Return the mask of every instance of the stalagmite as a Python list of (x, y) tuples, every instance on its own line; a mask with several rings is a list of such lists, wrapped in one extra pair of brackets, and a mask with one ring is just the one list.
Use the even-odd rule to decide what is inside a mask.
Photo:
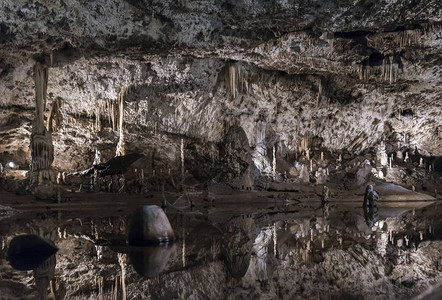
[(322, 151), (321, 152), (321, 161), (324, 161), (324, 155)]
[(407, 162), (409, 160), (409, 156), (407, 151), (405, 157), (404, 162)]
[(419, 167), (422, 167), (420, 168), (424, 167), (423, 160), (422, 156), (419, 161)]
[(97, 149), (95, 149), (95, 156), (94, 160), (93, 165), (99, 165), (101, 162), (101, 154), (99, 150)]
[(310, 172), (313, 172), (313, 163), (311, 158), (310, 161)]
[(379, 170), (378, 174), (378, 178), (380, 179), (384, 179), (384, 174), (382, 170)]
[(397, 160), (402, 161), (403, 159), (403, 155), (402, 151), (397, 150), (399, 151), (396, 152)]

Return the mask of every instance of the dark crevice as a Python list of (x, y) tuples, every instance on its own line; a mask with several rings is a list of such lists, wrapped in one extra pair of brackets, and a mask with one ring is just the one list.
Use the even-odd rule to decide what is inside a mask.
[(335, 32), (334, 35), (336, 38), (351, 39), (357, 39), (365, 36), (371, 33), (370, 31), (365, 31), (361, 30), (359, 31), (341, 32)]

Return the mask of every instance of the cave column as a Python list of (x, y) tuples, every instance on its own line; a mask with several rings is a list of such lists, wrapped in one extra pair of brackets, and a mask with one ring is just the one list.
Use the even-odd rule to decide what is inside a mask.
[(34, 121), (33, 121), (30, 146), (31, 150), (30, 175), (31, 185), (40, 184), (44, 181), (54, 181), (51, 170), (51, 165), (54, 159), (54, 148), (52, 142), (52, 137), (51, 132), (48, 132), (44, 124), (44, 113), (46, 104), (46, 100), (48, 76), (48, 68), (37, 62), (34, 67), (35, 96), (36, 106), (36, 113)]
[(124, 156), (126, 153), (125, 144), (125, 140), (123, 128), (124, 120), (124, 98), (127, 91), (127, 89), (123, 88), (121, 92), (120, 92), (118, 96), (117, 101), (119, 116), (118, 126), (119, 132), (119, 141), (117, 145), (116, 152), (116, 156)]

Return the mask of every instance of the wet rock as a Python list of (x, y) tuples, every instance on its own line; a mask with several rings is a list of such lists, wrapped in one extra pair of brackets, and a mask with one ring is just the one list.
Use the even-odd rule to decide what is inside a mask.
[(13, 238), (10, 243), (7, 254), (7, 259), (10, 263), (13, 268), (19, 270), (31, 270), (35, 269), (44, 262), (52, 255), (58, 251), (58, 248), (51, 244), (52, 242), (47, 241), (40, 237), (35, 235), (22, 235)]
[(137, 246), (157, 244), (172, 242), (175, 238), (175, 236), (167, 216), (161, 208), (155, 205), (150, 205), (148, 206), (143, 206), (135, 210), (131, 218), (129, 226), (128, 239), (129, 244)]
[(363, 207), (372, 207), (376, 206), (379, 196), (377, 192), (374, 189), (373, 185), (367, 185), (365, 192), (364, 198)]

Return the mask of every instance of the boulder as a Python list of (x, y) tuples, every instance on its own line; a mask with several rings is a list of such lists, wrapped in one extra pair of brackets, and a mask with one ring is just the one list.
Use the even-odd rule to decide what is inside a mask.
[(153, 205), (143, 206), (136, 209), (132, 215), (129, 225), (128, 239), (129, 245), (139, 246), (157, 244), (172, 242), (175, 238), (173, 230), (167, 217), (163, 210), (159, 206)]
[(378, 194), (374, 189), (373, 185), (367, 185), (365, 192), (364, 197), (363, 207), (372, 207), (376, 206), (379, 196)]

